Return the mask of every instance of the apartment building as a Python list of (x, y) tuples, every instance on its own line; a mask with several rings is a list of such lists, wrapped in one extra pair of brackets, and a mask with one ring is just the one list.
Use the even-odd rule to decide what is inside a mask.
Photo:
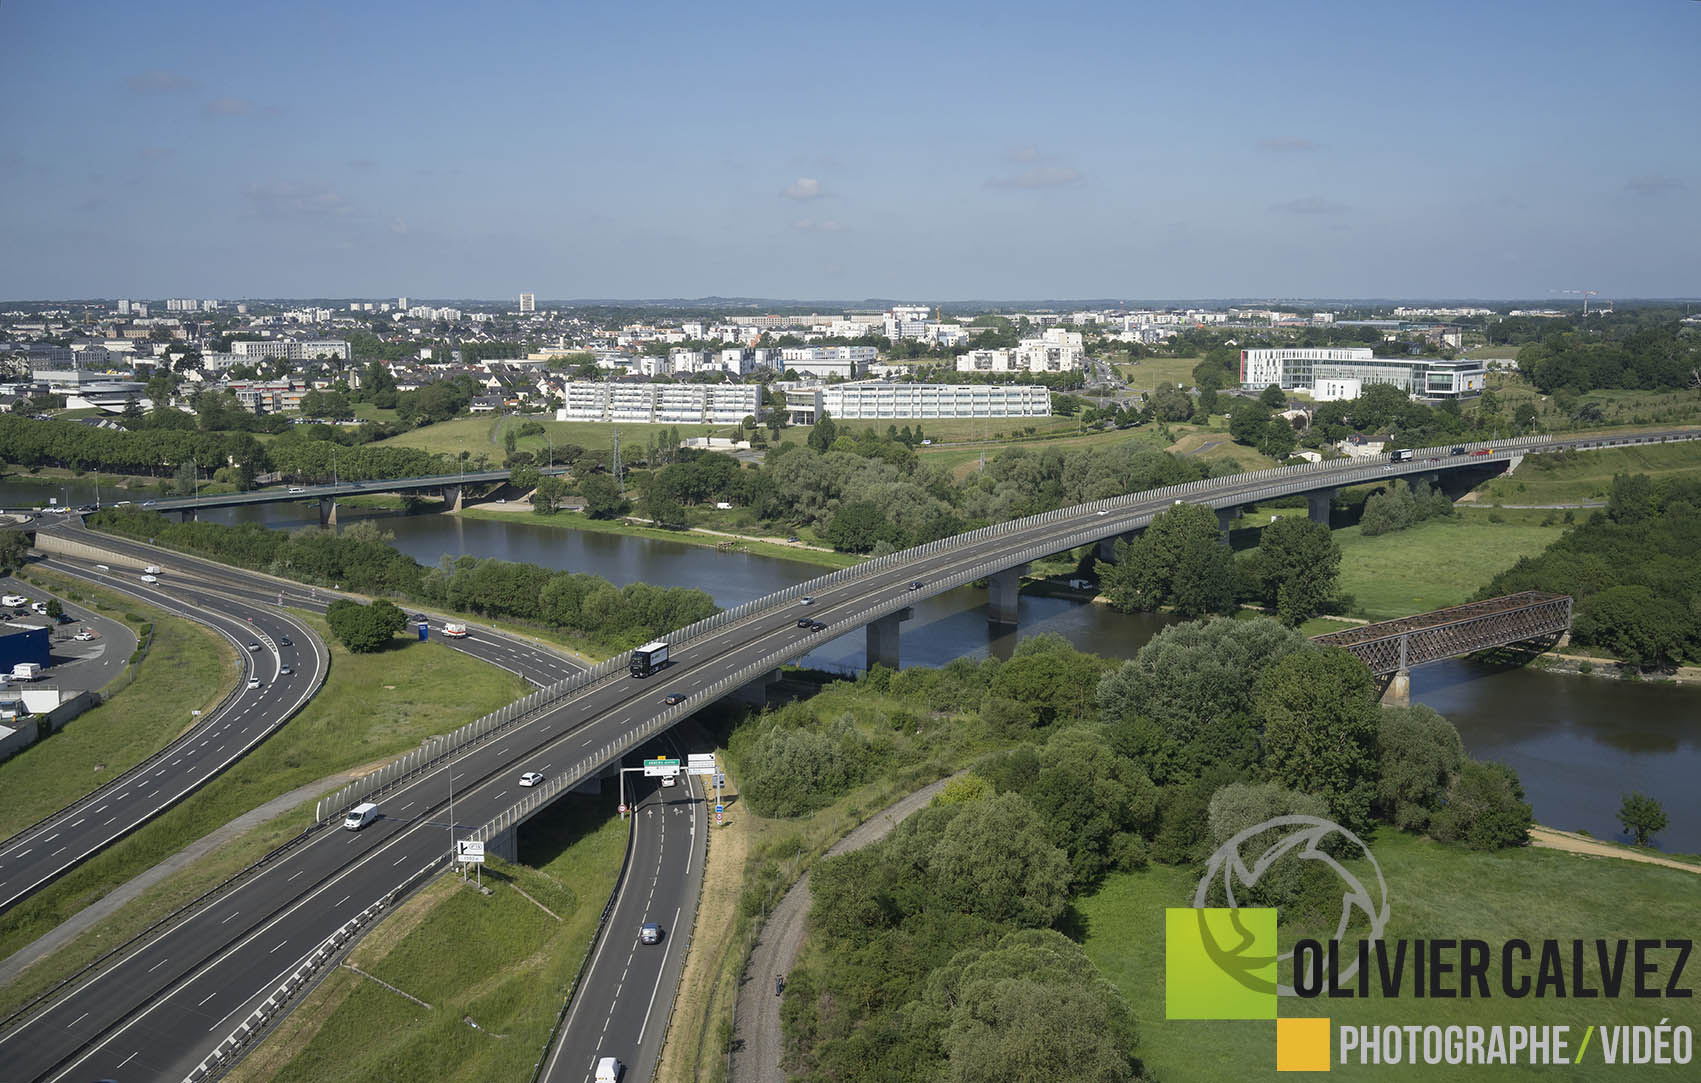
[(818, 346), (784, 348), (780, 350), (779, 368), (790, 375), (807, 375), (824, 379), (833, 378), (853, 379), (875, 361), (878, 353), (874, 346)]
[(351, 356), (350, 344), (345, 340), (283, 339), (241, 340), (231, 343), (231, 352), (237, 356), (249, 359), (309, 360), (324, 357), (346, 360)]
[[(1037, 417), (1050, 416), (1050, 393), (1046, 388), (1032, 385), (943, 385), (865, 381), (826, 386), (814, 392), (817, 417), (823, 409), (834, 419), (849, 420)], [(788, 405), (794, 393), (788, 392)]]
[(1274, 384), (1286, 389), (1302, 390), (1330, 398), (1354, 398), (1367, 385), (1390, 384), (1413, 396), (1425, 398), (1460, 398), (1482, 394), (1487, 372), (1480, 361), (1421, 358), (1378, 358), (1369, 347), (1342, 347), (1338, 348), (1303, 348), (1251, 349), (1241, 351), (1241, 387), (1252, 391)]
[(562, 390), (564, 405), (556, 411), (556, 420), (683, 424), (737, 424), (747, 416), (760, 416), (763, 388), (758, 384), (742, 385), (671, 383), (628, 384), (573, 381), (564, 384)]

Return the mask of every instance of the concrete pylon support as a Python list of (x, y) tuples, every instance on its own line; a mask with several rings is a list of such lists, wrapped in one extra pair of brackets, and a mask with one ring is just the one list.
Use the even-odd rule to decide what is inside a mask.
[(180, 521), (185, 523), (195, 521), (197, 517), (195, 509), (191, 508), (185, 508), (179, 510)]
[(1228, 543), (1232, 524), (1239, 511), (1238, 507), (1216, 508), (1221, 539), (1224, 544)]
[(511, 863), (518, 863), (517, 850), (517, 827), (509, 827), (486, 841), (485, 850), (487, 855), (498, 857)]
[(1018, 623), (1019, 591), (1021, 578), (1029, 569), (1029, 565), (1027, 563), (989, 575), (989, 594), (988, 617), (989, 623), (1014, 626)]
[(444, 486), (442, 493), (443, 499), (447, 510), (458, 512), (463, 509), (463, 486), (459, 485)]
[(865, 652), (866, 666), (871, 668), (877, 664), (896, 671), (900, 666), (900, 623), (909, 620), (913, 614), (913, 609), (906, 607), (899, 611), (869, 623), (866, 627)]
[(1403, 667), (1394, 673), (1382, 695), (1381, 701), (1384, 705), (1405, 707), (1410, 705), (1410, 670)]
[(1514, 454), (1509, 458), (1506, 473), (1509, 475), (1514, 473), (1521, 464), (1524, 457), (1522, 454)]
[(1331, 489), (1316, 491), (1307, 494), (1308, 506), (1308, 516), (1311, 521), (1320, 523), (1326, 527), (1331, 526), (1331, 516), (1332, 502), (1337, 493), (1337, 489)]
[(731, 693), (726, 698), (735, 702), (757, 707), (766, 706), (768, 688), (782, 679), (780, 669), (775, 669), (765, 673)]
[(1130, 531), (1125, 533), (1102, 539), (1097, 543), (1096, 560), (1105, 563), (1115, 563), (1115, 558), (1114, 546), (1118, 541), (1133, 542), (1138, 532)]
[(321, 526), (335, 526), (337, 522), (337, 507), (334, 497), (320, 497), (319, 502), (319, 514)]

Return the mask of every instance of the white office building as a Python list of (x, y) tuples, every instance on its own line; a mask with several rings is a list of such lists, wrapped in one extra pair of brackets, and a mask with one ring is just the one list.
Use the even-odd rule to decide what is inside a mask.
[(249, 359), (311, 360), (323, 357), (346, 360), (351, 356), (350, 344), (345, 340), (269, 339), (265, 340), (241, 340), (233, 342), (231, 346), (234, 354)]
[(885, 314), (883, 322), (885, 336), (895, 342), (904, 338), (923, 338), (926, 334), (931, 310), (926, 306), (895, 306)]
[(759, 384), (742, 385), (674, 383), (633, 384), (573, 381), (563, 386), (564, 406), (555, 411), (557, 420), (679, 424), (738, 424), (747, 416), (760, 416), (763, 390)]
[(955, 359), (958, 372), (1058, 372), (1073, 371), (1083, 366), (1085, 359), (1082, 334), (1053, 327), (1045, 331), (1040, 337), (1022, 340), (1016, 348), (971, 350)]
[(523, 314), (535, 313), (535, 294), (527, 292), (519, 294), (519, 312)]
[(779, 368), (790, 375), (807, 375), (824, 379), (836, 377), (849, 380), (854, 379), (876, 360), (878, 352), (874, 346), (818, 346), (814, 347), (789, 347), (780, 350)]
[(1286, 390), (1321, 391), (1335, 398), (1351, 397), (1346, 392), (1376, 384), (1390, 384), (1412, 396), (1424, 398), (1459, 398), (1480, 395), (1485, 388), (1486, 372), (1480, 361), (1419, 358), (1378, 358), (1369, 347), (1343, 348), (1300, 348), (1250, 349), (1241, 351), (1241, 387), (1253, 391), (1275, 384)]
[[(823, 409), (834, 419), (849, 420), (1039, 417), (1050, 416), (1050, 392), (1044, 387), (1032, 385), (943, 385), (863, 381), (825, 386), (814, 393), (817, 401), (817, 417)], [(793, 397), (788, 392), (788, 405)]]

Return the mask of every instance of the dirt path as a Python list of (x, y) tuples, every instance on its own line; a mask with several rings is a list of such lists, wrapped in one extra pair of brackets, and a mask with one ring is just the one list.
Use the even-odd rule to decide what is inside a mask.
[(1605, 857), (1652, 864), (1701, 875), (1701, 865), (1676, 860), (1612, 845), (1578, 834), (1535, 825), (1530, 828), (1531, 842), (1533, 846), (1595, 857)]
[[(733, 1026), (733, 1053), (728, 1074), (729, 1081), (782, 1081), (786, 1078), (781, 1066), (783, 1043), (780, 1024), (780, 998), (774, 994), (775, 977), (788, 973), (801, 947), (810, 900), (807, 873), (784, 896), (766, 922), (748, 960), (735, 1003)], [(942, 779), (909, 795), (871, 817), (828, 850), (828, 856), (854, 851), (885, 837), (899, 822), (931, 801), (950, 779)]]

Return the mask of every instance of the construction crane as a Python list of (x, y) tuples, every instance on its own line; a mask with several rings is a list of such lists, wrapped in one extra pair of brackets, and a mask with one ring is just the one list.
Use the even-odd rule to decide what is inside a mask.
[(1586, 319), (1588, 315), (1588, 298), (1594, 296), (1598, 296), (1599, 291), (1591, 289), (1565, 289), (1552, 292), (1574, 295), (1581, 295), (1583, 299), (1583, 315)]

